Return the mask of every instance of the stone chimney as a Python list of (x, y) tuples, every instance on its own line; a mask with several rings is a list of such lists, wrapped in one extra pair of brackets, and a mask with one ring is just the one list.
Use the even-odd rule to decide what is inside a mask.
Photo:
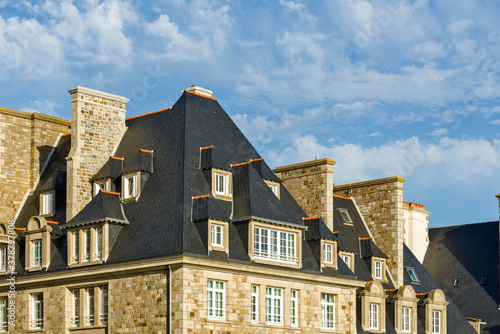
[(328, 158), (279, 167), (273, 170), (282, 181), (287, 189), (302, 208), (310, 217), (320, 216), (330, 229), (333, 231), (333, 166), (336, 162)]
[(71, 149), (67, 161), (67, 221), (75, 216), (92, 198), (92, 186), (89, 180), (105, 163), (115, 150), (125, 131), (125, 122), (126, 104), (129, 100), (123, 97), (87, 88), (77, 86), (68, 90), (71, 95), (72, 120), (71, 127)]
[(425, 206), (411, 202), (403, 202), (404, 228), (404, 241), (408, 247), (422, 264), (429, 244), (428, 232), (429, 218), (430, 212), (426, 210)]
[(395, 283), (396, 287), (403, 285), (403, 253), (404, 229), (403, 196), (403, 185), (404, 179), (396, 176), (387, 178), (337, 186), (333, 187), (334, 194), (344, 196), (349, 196), (354, 199), (377, 245), (384, 253), (390, 257), (387, 262), (388, 268)]
[(213, 91), (207, 89), (194, 85), (193, 84), (190, 88), (184, 89), (187, 91), (192, 93), (209, 97), (212, 97)]

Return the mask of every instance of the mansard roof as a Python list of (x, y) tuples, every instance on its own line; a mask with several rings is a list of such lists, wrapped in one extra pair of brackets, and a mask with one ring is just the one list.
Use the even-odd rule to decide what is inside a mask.
[[(486, 321), (485, 332), (497, 333), (500, 328), (500, 312), (499, 308), (500, 302), (499, 263), (499, 221), (429, 229), (429, 239), (430, 243), (424, 261), (424, 266), (440, 285), (447, 295), (457, 306), (465, 316)], [(487, 277), (486, 283), (481, 285), (481, 277)], [(454, 282), (458, 277), (460, 281), (459, 286), (454, 286)]]

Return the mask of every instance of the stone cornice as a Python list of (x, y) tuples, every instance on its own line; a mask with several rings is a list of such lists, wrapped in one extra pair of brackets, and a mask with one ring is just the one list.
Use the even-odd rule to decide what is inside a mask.
[(334, 186), (333, 190), (334, 192), (339, 191), (357, 188), (360, 188), (369, 186), (380, 185), (391, 183), (395, 183), (399, 182), (402, 183), (406, 180), (404, 178), (397, 176), (393, 176), (395, 177), (391, 177), (385, 178), (372, 180), (355, 183), (348, 184), (342, 185), (338, 185)]
[[(125, 98), (125, 97), (100, 91), (80, 86), (76, 86), (70, 89), (67, 91), (71, 94), (75, 94), (76, 93), (88, 95), (114, 101), (125, 104), (129, 102), (129, 99)], [(76, 100), (80, 100), (78, 97)], [(89, 100), (84, 102), (89, 102), (90, 104)]]
[(321, 159), (305, 162), (294, 164), (278, 167), (274, 169), (273, 168), (273, 172), (278, 173), (300, 169), (317, 166), (326, 165), (332, 165), (332, 166), (336, 163), (334, 160), (326, 158), (322, 158), (324, 159)]
[(63, 125), (68, 127), (71, 125), (71, 121), (53, 116), (37, 113), (36, 112), (32, 113), (21, 111), (14, 110), (0, 107), (0, 114), (3, 114), (20, 118), (35, 120), (39, 120), (52, 123), (57, 124)]

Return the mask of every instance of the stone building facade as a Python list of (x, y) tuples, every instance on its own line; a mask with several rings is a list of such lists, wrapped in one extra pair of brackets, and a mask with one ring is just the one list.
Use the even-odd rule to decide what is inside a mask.
[(6, 221), (13, 220), (23, 200), (29, 191), (34, 189), (38, 181), (40, 173), (48, 157), (61, 134), (69, 132), (71, 122), (60, 118), (37, 113), (31, 113), (8, 109), (0, 107), (0, 221)]

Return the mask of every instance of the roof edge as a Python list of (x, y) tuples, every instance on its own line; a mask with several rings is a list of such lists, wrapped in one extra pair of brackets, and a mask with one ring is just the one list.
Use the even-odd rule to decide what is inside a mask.
[(333, 160), (328, 158), (324, 158), (322, 159), (318, 159), (310, 161), (293, 164), (290, 165), (280, 166), (273, 169), (273, 172), (277, 173), (289, 171), (297, 169), (323, 165), (327, 164), (328, 165), (335, 165), (336, 161)]

